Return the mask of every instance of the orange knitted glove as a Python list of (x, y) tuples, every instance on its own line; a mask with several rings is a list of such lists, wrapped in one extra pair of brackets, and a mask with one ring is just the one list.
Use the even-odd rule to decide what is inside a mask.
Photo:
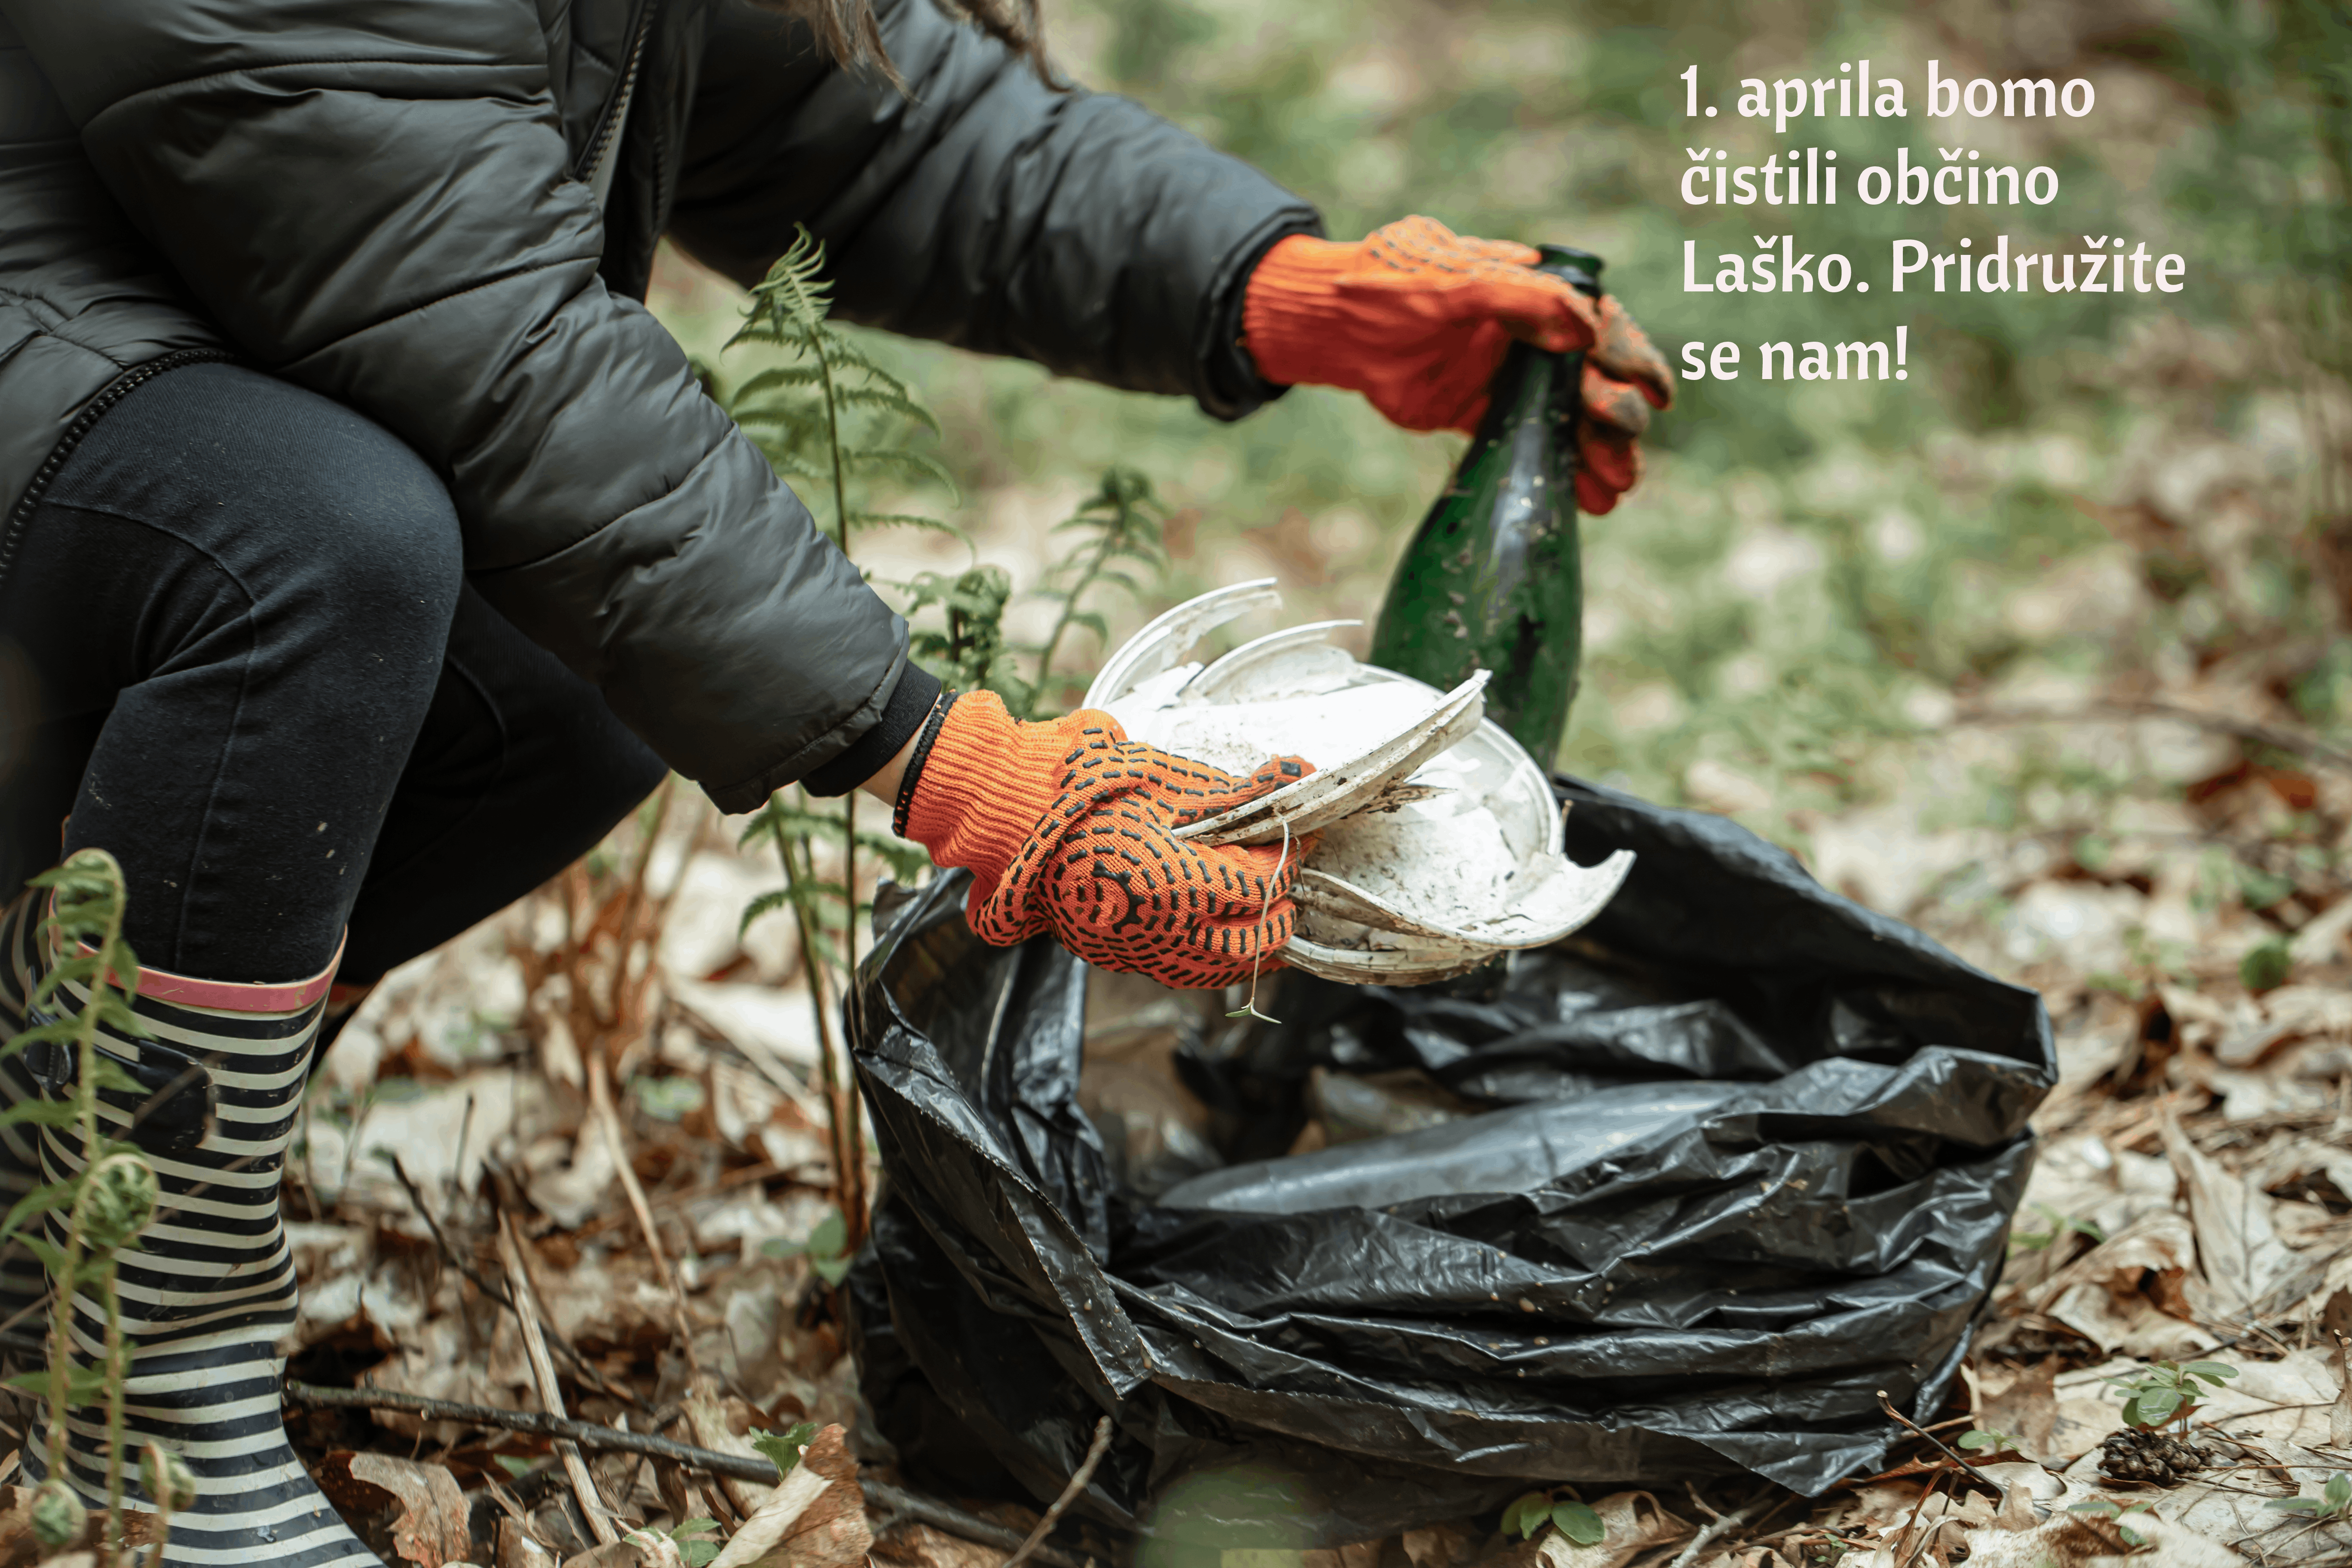
[(1008, 945), (1050, 931), (1068, 950), (1098, 967), (1139, 973), (1181, 989), (1220, 987), (1277, 970), (1295, 920), (1289, 890), (1307, 841), (1259, 847), (1199, 846), (1171, 837), (1171, 830), (1270, 792), (1312, 771), (1299, 758), (1274, 758), (1245, 780), (1131, 741), (1108, 713), (1084, 709), (1055, 721), (1013, 721), (996, 695), (981, 691), (954, 698), (900, 806), (899, 835), (924, 845), (940, 866), (969, 868), (975, 877), (967, 913), (971, 929), (991, 944)]
[(1244, 342), (1263, 375), (1274, 383), (1330, 385), (1360, 392), (1388, 418), (1405, 429), (1475, 431), (1488, 405), (1488, 387), (1513, 338), (1525, 339), (1549, 352), (1585, 351), (1577, 500), (1589, 514), (1605, 514), (1641, 475), (1638, 441), (1653, 409), (1670, 406), (1675, 381), (1665, 361), (1612, 298), (1591, 300), (1560, 279), (1532, 269), (1540, 254), (1528, 246), (1457, 236), (1433, 219), (1413, 216), (1391, 224), (1353, 245), (1294, 235), (1275, 244), (1252, 273), (1244, 300)]

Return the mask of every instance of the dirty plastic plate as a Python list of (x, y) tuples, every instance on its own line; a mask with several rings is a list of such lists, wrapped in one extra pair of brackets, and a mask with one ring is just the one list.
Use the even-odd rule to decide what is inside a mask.
[[(1599, 912), (1630, 873), (1632, 855), (1622, 852), (1591, 868), (1564, 858), (1561, 819), (1541, 768), (1504, 730), (1483, 720), (1484, 670), (1447, 693), (1393, 671), (1361, 664), (1328, 640), (1331, 632), (1360, 622), (1329, 621), (1283, 629), (1244, 644), (1208, 666), (1181, 662), (1194, 639), (1240, 615), (1280, 601), (1267, 583), (1251, 583), (1205, 595), (1160, 616), (1118, 652), (1088, 695), (1137, 739), (1241, 773), (1270, 755), (1297, 752), (1318, 766), (1306, 779), (1178, 832), (1210, 844), (1257, 844), (1318, 831), (1322, 837), (1301, 870), (1297, 895), (1303, 913), (1301, 968), (1406, 984), (1402, 973), (1460, 973), (1506, 950), (1542, 945), (1570, 934)], [(1368, 948), (1368, 931), (1419, 942), (1409, 955)]]

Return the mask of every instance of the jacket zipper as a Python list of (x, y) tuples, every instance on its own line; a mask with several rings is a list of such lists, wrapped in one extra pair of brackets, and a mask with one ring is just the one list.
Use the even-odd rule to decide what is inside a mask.
[(233, 362), (236, 356), (225, 350), (186, 348), (135, 367), (115, 378), (89, 401), (53, 448), (9, 515), (5, 536), (0, 538), (0, 586), (4, 588), (31, 515), (54, 479), (100, 419), (134, 389), (163, 373), (193, 363)]
[(658, 0), (641, 0), (624, 65), (593, 139), (573, 170), (574, 179), (589, 180), (612, 137), (617, 132), (650, 33), (653, 16)]

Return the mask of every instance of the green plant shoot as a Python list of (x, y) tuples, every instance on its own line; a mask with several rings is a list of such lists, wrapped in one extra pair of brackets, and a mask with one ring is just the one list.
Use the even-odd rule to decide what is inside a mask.
[[(125, 1458), (122, 1430), (128, 1351), (123, 1340), (117, 1285), (118, 1254), (135, 1247), (160, 1198), (156, 1175), (143, 1152), (102, 1132), (98, 1106), (102, 1093), (137, 1095), (140, 1087), (97, 1044), (101, 1026), (117, 1038), (145, 1038), (148, 1031), (131, 1010), (139, 963), (121, 935), (127, 896), (121, 866), (103, 849), (85, 849), (54, 870), (30, 879), (30, 887), (51, 894), (53, 913), (43, 923), (43, 941), (53, 931), (63, 956), (26, 998), (26, 1028), (0, 1047), (1, 1058), (42, 1043), (67, 1051), (77, 1066), (73, 1091), (68, 1099), (31, 1098), (0, 1113), (0, 1125), (33, 1125), (71, 1132), (84, 1152), (83, 1170), (71, 1181), (42, 1185), (23, 1196), (0, 1221), (0, 1242), (17, 1239), (47, 1268), (53, 1284), (47, 1370), (16, 1376), (12, 1384), (47, 1401), (47, 1492), (67, 1472), (65, 1452), (68, 1412), (103, 1403), (107, 1439), (107, 1495), (102, 1548), (109, 1556), (120, 1551)], [(70, 1331), (77, 1298), (93, 1299), (105, 1315), (104, 1350), (99, 1366), (76, 1365)], [(47, 1238), (44, 1217), (61, 1211), (67, 1215), (62, 1247)], [(68, 984), (82, 987), (87, 1000), (71, 1015), (60, 1010)]]
[(2131, 1426), (2152, 1430), (2176, 1419), (2184, 1426), (2205, 1392), (2237, 1375), (2237, 1369), (2221, 1363), (2204, 1361), (2183, 1363), (2161, 1360), (2151, 1364), (2136, 1376), (2105, 1380), (2124, 1397), (2123, 1420)]
[(2352, 1476), (2340, 1471), (2329, 1476), (2317, 1498), (2302, 1497), (2271, 1500), (2265, 1505), (2272, 1509), (2307, 1514), (2318, 1521), (2341, 1519), (2352, 1514)]

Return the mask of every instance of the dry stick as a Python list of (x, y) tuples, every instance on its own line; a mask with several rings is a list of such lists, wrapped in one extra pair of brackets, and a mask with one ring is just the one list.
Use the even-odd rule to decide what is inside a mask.
[[(1937, 1496), (1944, 1478), (1941, 1473), (1931, 1479), (1896, 1539), (1898, 1550), (1909, 1540), (1913, 1530), (1917, 1526), (1928, 1501)], [(1901, 1559), (1901, 1568), (1909, 1568), (1927, 1546), (1934, 1532), (1931, 1529), (1921, 1534), (1918, 1540)]]
[[(803, 968), (808, 982), (814, 1020), (818, 1037), (820, 1077), (828, 1121), (829, 1143), (835, 1165), (835, 1200), (844, 1220), (846, 1249), (855, 1250), (863, 1239), (866, 1218), (857, 1182), (863, 1172), (851, 1170), (850, 1145), (843, 1123), (843, 1091), (836, 1073), (831, 1009), (827, 1001), (824, 972), (805, 900), (796, 895), (790, 900), (799, 940)], [(796, 894), (805, 880), (813, 881), (814, 865), (805, 879), (793, 857), (782, 825), (771, 818), (770, 830), (789, 889)]]
[(1692, 1568), (1706, 1547), (1732, 1530), (1746, 1522), (1764, 1502), (1767, 1493), (1728, 1514), (1720, 1515), (1701, 1528), (1691, 1542), (1670, 1563), (1669, 1568)]
[(2006, 1489), (1992, 1480), (1927, 1430), (1907, 1417), (1894, 1406), (1886, 1392), (1879, 1389), (1875, 1395), (1886, 1415), (1918, 1436), (1925, 1438), (1973, 1479), (1999, 1497), (2005, 1495)]
[[(480, 1273), (454, 1247), (424, 1201), (420, 1191), (395, 1152), (392, 1162), (394, 1173), (435, 1241), (444, 1259), (488, 1300), (520, 1317), (520, 1310), (507, 1289)], [(604, 1393), (643, 1411), (650, 1408), (642, 1398), (625, 1385), (614, 1383), (551, 1323), (542, 1321), (541, 1326), (551, 1350), (564, 1357), (577, 1374)]]
[(605, 1066), (601, 1050), (592, 1054), (586, 1068), (592, 1115), (597, 1120), (658, 1276), (667, 1287), (676, 1322), (675, 1327), (690, 1371), (698, 1375), (702, 1370), (697, 1354), (685, 1290), (659, 1240), (645, 1192), (630, 1161), (612, 1097)]
[(656, 792), (656, 804), (653, 821), (646, 830), (629, 879), (627, 895), (618, 921), (619, 963), (614, 979), (614, 1006), (617, 1016), (620, 986), (626, 983), (627, 948), (634, 937), (636, 918), (645, 902), (651, 862), (673, 801), (677, 775), (673, 773), (667, 777)]
[[(306, 1408), (396, 1410), (433, 1420), (444, 1420), (568, 1441), (585, 1450), (636, 1453), (714, 1475), (772, 1486), (782, 1480), (776, 1468), (764, 1459), (709, 1449), (648, 1433), (625, 1432), (612, 1427), (542, 1413), (464, 1404), (387, 1389), (321, 1387), (289, 1379), (282, 1384), (283, 1399), (290, 1405)], [(945, 1503), (862, 1476), (861, 1489), (880, 1508), (971, 1541), (1013, 1550), (1023, 1543), (1021, 1533)], [(1082, 1568), (1078, 1560), (1050, 1546), (1034, 1547), (1030, 1556), (1055, 1568)]]
[(1112, 1419), (1108, 1415), (1098, 1419), (1090, 1446), (1072, 1478), (1020, 1545), (999, 1568), (1018, 1568), (1042, 1543), (1068, 1506), (1086, 1489), (1111, 1443)]
[(855, 1066), (848, 1054), (846, 1009), (857, 984), (857, 944), (856, 925), (859, 910), (856, 823), (858, 790), (851, 790), (845, 800), (844, 881), (845, 889), (845, 962), (843, 996), (844, 1007), (845, 1096), (849, 1111), (848, 1127), (849, 1156), (852, 1163), (851, 1179), (858, 1217), (855, 1225), (846, 1224), (845, 1242), (851, 1248), (862, 1245), (866, 1232), (866, 1200), (862, 1107), (856, 1085)]
[[(564, 1408), (551, 1356), (539, 1328), (537, 1305), (510, 1216), (501, 1214), (499, 1235), (501, 1258), (508, 1270), (530, 1361), (543, 1405), (550, 1415), (563, 1416)], [(576, 1445), (561, 1439), (555, 1446), (589, 1526), (600, 1544), (610, 1544), (620, 1539)]]

